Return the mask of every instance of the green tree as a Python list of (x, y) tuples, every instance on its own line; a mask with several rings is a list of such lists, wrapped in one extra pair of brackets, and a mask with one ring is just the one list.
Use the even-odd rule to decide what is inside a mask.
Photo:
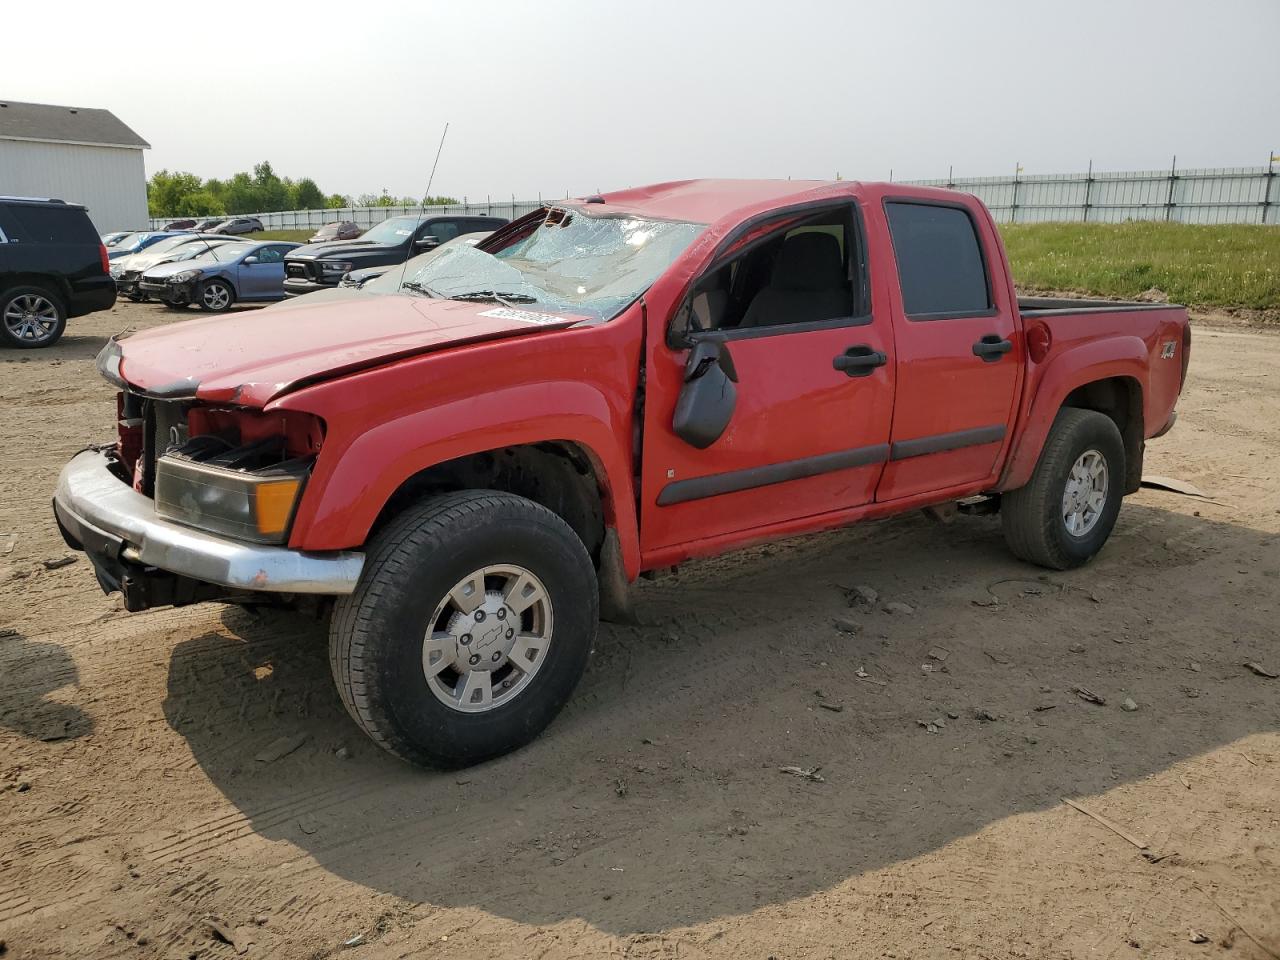
[(191, 195), (203, 189), (203, 183), (197, 175), (184, 172), (171, 173), (167, 170), (160, 170), (153, 175), (147, 187), (149, 212), (151, 216), (160, 217), (180, 215), (185, 201)]
[(318, 209), (324, 207), (326, 202), (325, 196), (313, 180), (309, 178), (302, 178), (294, 183), (292, 188), (290, 201), (292, 209)]
[(194, 193), (188, 194), (179, 205), (176, 213), (181, 216), (197, 217), (222, 216), (226, 214), (225, 208), (220, 200), (209, 191), (203, 189)]
[(348, 207), (352, 207), (352, 198), (348, 196), (339, 194), (331, 194), (325, 199), (324, 208), (334, 209)]

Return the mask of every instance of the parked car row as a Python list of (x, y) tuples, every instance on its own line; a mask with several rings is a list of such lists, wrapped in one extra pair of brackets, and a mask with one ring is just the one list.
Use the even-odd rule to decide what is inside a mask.
[(252, 217), (235, 217), (231, 218), (214, 218), (197, 221), (193, 219), (182, 219), (173, 221), (164, 226), (166, 231), (188, 231), (233, 235), (244, 235), (256, 232), (261, 232), (265, 229), (260, 219)]
[(337, 287), (348, 272), (405, 263), (414, 255), (432, 250), (462, 235), (495, 230), (509, 222), (506, 218), (483, 216), (439, 216), (423, 218), (408, 215), (384, 220), (354, 240), (315, 241), (292, 252), (286, 257), (284, 291), (286, 296), (296, 296)]
[(222, 312), (237, 303), (266, 303), (321, 290), (362, 288), (394, 267), (406, 267), (388, 289), (393, 290), (429, 255), (453, 244), (476, 244), (508, 220), (483, 216), (393, 217), (364, 232), (352, 221), (339, 221), (322, 226), (307, 244), (245, 240), (243, 235), (264, 229), (258, 218), (172, 221), (166, 230), (117, 231), (97, 236), (84, 207), (59, 201), (24, 198), (0, 198), (0, 343), (26, 348), (51, 346), (62, 336), (68, 318), (113, 307), (118, 292), (136, 302), (153, 299), (177, 309), (193, 305), (210, 312)]

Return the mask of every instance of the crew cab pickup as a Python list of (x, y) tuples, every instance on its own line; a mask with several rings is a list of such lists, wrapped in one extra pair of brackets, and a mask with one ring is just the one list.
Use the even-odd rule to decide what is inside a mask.
[(185, 322), (112, 340), (98, 358), (101, 371), (118, 389), (119, 436), (70, 460), (57, 483), (55, 515), (69, 543), (88, 552), (104, 590), (121, 590), (128, 610), (205, 600), (308, 605), (328, 617), (334, 679), (353, 720), (383, 748), (415, 764), (455, 766), (491, 757), (532, 740), (564, 705), (586, 665), (598, 619), (628, 616), (628, 584), (643, 572), (752, 543), (925, 508), (1000, 511), (1007, 544), (1018, 557), (1052, 569), (1082, 565), (1104, 546), (1125, 495), (1139, 488), (1145, 442), (1169, 430), (1187, 371), (1191, 332), (1181, 306), (1018, 299), (993, 219), (974, 197), (936, 189), (854, 182), (684, 181), (555, 203), (511, 223), (478, 244), (444, 251), (380, 292), (334, 290), (261, 313)]

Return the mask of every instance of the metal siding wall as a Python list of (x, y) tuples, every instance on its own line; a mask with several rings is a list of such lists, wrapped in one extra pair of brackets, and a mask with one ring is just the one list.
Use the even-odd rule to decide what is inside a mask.
[(0, 139), (0, 195), (53, 197), (85, 205), (98, 232), (145, 227), (148, 221), (143, 151), (139, 149), (100, 147), (7, 140)]

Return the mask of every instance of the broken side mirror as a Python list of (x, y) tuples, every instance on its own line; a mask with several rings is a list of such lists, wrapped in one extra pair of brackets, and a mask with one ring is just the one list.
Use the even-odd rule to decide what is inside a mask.
[(716, 441), (727, 428), (735, 409), (737, 374), (726, 344), (713, 340), (697, 340), (690, 351), (685, 369), (683, 385), (677, 400), (673, 421), (673, 432), (685, 442), (698, 449), (704, 449)]

